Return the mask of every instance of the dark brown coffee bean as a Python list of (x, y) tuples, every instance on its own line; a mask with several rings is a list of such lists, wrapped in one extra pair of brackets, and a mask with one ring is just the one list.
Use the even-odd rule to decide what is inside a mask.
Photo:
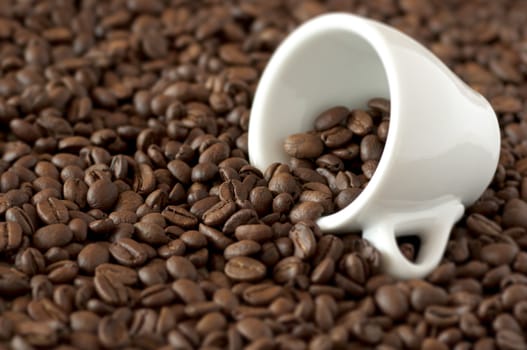
[(405, 316), (408, 311), (408, 299), (400, 289), (395, 286), (391, 285), (386, 285), (379, 288), (375, 294), (375, 300), (380, 309), (386, 314), (392, 318), (397, 319)]
[(84, 208), (87, 203), (87, 199), (88, 187), (86, 183), (82, 179), (74, 178), (70, 178), (65, 181), (63, 188), (63, 193), (64, 199), (70, 200), (78, 205), (80, 208)]
[(323, 151), (323, 144), (320, 138), (315, 134), (302, 133), (304, 134), (297, 134), (291, 135), (286, 138), (284, 142), (284, 149), (287, 154), (293, 157), (300, 158), (315, 158), (321, 155)]
[(61, 200), (54, 198), (49, 198), (38, 203), (37, 203), (36, 207), (37, 213), (39, 217), (43, 222), (47, 224), (66, 223), (69, 221), (69, 215), (68, 210)]
[(19, 225), (24, 235), (32, 235), (35, 229), (35, 223), (33, 219), (26, 211), (21, 208), (17, 207), (13, 207), (8, 209), (5, 213), (5, 220), (8, 222), (13, 222)]
[(169, 239), (164, 230), (160, 225), (154, 223), (140, 222), (134, 225), (135, 229), (135, 233), (140, 240), (147, 243), (154, 245), (158, 245), (168, 243)]
[(245, 289), (243, 293), (243, 300), (252, 305), (268, 305), (282, 294), (282, 287), (274, 285), (261, 283), (251, 286)]
[(21, 245), (22, 241), (23, 234), (21, 226), (15, 222), (4, 222), (0, 224), (0, 252), (4, 253), (7, 252), (12, 251), (16, 249)]
[(272, 330), (263, 322), (257, 318), (249, 317), (241, 320), (236, 323), (236, 328), (241, 335), (247, 339), (253, 341), (262, 338), (272, 338), (273, 334)]
[(73, 237), (73, 233), (69, 227), (61, 223), (56, 223), (58, 224), (53, 224), (42, 227), (36, 231), (33, 237), (33, 243), (37, 248), (42, 249), (48, 249), (54, 247), (58, 247), (63, 246), (67, 244), (71, 241)]
[(105, 347), (112, 348), (126, 346), (130, 340), (128, 331), (126, 325), (122, 322), (109, 316), (105, 316), (101, 321), (98, 326), (98, 339)]
[(101, 264), (108, 262), (110, 257), (109, 251), (107, 245), (100, 243), (92, 243), (85, 246), (79, 253), (77, 257), (77, 262), (80, 268), (84, 271), (88, 273), (92, 273), (96, 270), (94, 269)]
[(191, 228), (196, 226), (198, 222), (197, 218), (190, 212), (183, 207), (173, 206), (167, 206), (162, 212), (163, 217), (172, 223), (181, 227), (186, 228)]
[(263, 264), (256, 260), (248, 257), (242, 256), (237, 256), (239, 257), (234, 257), (227, 262), (225, 266), (225, 274), (232, 279), (238, 281), (256, 281), (261, 279), (265, 276), (266, 272), (266, 268)]
[(238, 240), (250, 240), (255, 241), (261, 243), (267, 241), (273, 237), (273, 233), (272, 228), (267, 225), (261, 224), (251, 224), (247, 225), (241, 225), (235, 228), (235, 235)]
[[(292, 175), (284, 172), (285, 173), (280, 173), (276, 174), (270, 179), (268, 187), (272, 192), (277, 193), (284, 193), (290, 194), (293, 198), (297, 198), (301, 191), (300, 187), (298, 183)], [(273, 204), (273, 211), (274, 209), (274, 202)]]
[(423, 283), (416, 286), (411, 292), (410, 301), (413, 308), (419, 311), (426, 309), (429, 305), (445, 305), (448, 300), (448, 294), (441, 288), (430, 285), (430, 284)]
[(339, 107), (334, 107), (327, 110), (318, 115), (319, 116), (315, 119), (314, 126), (316, 130), (326, 130), (331, 128), (340, 124), (344, 121), (347, 116), (349, 112), (347, 108), (342, 106), (337, 106)]
[(92, 208), (104, 210), (110, 210), (113, 206), (117, 200), (119, 194), (117, 188), (114, 183), (107, 180), (98, 180), (93, 183), (89, 188), (87, 194), (87, 204)]
[(497, 266), (502, 265), (506, 265), (512, 262), (516, 256), (519, 250), (517, 246), (512, 244), (504, 243), (492, 243), (494, 244), (489, 244), (482, 247), (480, 254), (482, 260), (492, 265)]
[(241, 240), (237, 242), (232, 244), (225, 248), (224, 253), (225, 258), (228, 260), (234, 257), (239, 256), (249, 256), (259, 252), (261, 249), (261, 245), (257, 242), (253, 240)]
[(165, 305), (170, 304), (174, 301), (175, 295), (169, 285), (157, 284), (143, 290), (140, 295), (141, 302), (144, 306), (149, 307), (156, 307)]
[(504, 227), (509, 227), (518, 226), (522, 227), (527, 228), (527, 222), (525, 219), (525, 215), (527, 212), (527, 204), (525, 201), (518, 199), (510, 199), (505, 206), (503, 213), (503, 223)]
[(291, 211), (289, 217), (292, 223), (298, 223), (302, 221), (314, 221), (320, 217), (324, 212), (324, 208), (321, 204), (314, 202), (304, 202), (296, 205)]
[(293, 227), (289, 233), (289, 237), (293, 243), (295, 249), (294, 254), (301, 259), (305, 260), (313, 256), (316, 250), (316, 242), (315, 237), (311, 228), (307, 224), (303, 222), (299, 222)]
[(197, 271), (195, 267), (187, 258), (179, 256), (171, 256), (166, 262), (166, 269), (174, 279), (179, 279), (183, 278), (185, 279), (196, 280), (198, 276)]
[(347, 126), (355, 135), (364, 136), (371, 132), (373, 128), (374, 124), (372, 119), (370, 115), (366, 111), (360, 110), (353, 110), (350, 114), (347, 122)]
[(368, 107), (381, 112), (385, 114), (389, 114), (390, 112), (390, 101), (384, 98), (373, 98), (368, 101)]
[(96, 274), (94, 281), (95, 290), (102, 300), (112, 305), (125, 305), (128, 299), (128, 293), (124, 285), (115, 280), (113, 280), (108, 276), (104, 274)]
[[(326, 147), (331, 148), (338, 148), (343, 146), (347, 144), (351, 139), (353, 135), (352, 131), (349, 129), (341, 126), (337, 126), (330, 129), (321, 132), (320, 136), (323, 143)], [(317, 155), (318, 156), (321, 154)]]
[(235, 212), (236, 208), (236, 204), (233, 202), (220, 201), (209, 209), (203, 214), (203, 224), (211, 226), (218, 226), (222, 224)]
[(365, 162), (369, 160), (379, 160), (381, 156), (383, 149), (383, 145), (377, 137), (376, 135), (370, 135), (365, 136), (362, 140), (360, 144), (360, 154), (361, 160)]
[(184, 278), (180, 278), (172, 284), (172, 290), (175, 292), (176, 296), (180, 298), (186, 304), (203, 301), (206, 299), (204, 294), (201, 288), (194, 281)]
[(132, 239), (126, 238), (121, 238), (115, 242), (110, 245), (109, 250), (111, 255), (120, 263), (126, 266), (139, 266), (143, 265), (146, 261), (148, 257), (144, 247), (137, 242)]

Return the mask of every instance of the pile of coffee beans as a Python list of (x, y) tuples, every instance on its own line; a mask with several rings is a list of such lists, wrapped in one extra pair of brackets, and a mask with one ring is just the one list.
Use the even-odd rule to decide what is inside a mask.
[[(375, 98), (368, 101), (369, 110), (358, 109), (350, 111), (347, 107), (337, 106), (324, 111), (315, 118), (313, 130), (288, 136), (284, 142), (284, 150), (291, 157), (291, 166), (298, 173), (310, 172), (305, 169), (313, 169), (324, 178), (335, 198), (330, 202), (325, 204), (326, 214), (333, 211), (333, 204), (336, 210), (342, 209), (352, 202), (362, 191), (374, 174), (382, 154), (388, 133), (390, 109), (390, 102), (382, 98)], [(318, 196), (306, 200), (313, 201), (326, 201)]]
[[(251, 1), (121, 0), (110, 1), (0, 0), (0, 349), (318, 349), (474, 349), (527, 350), (527, 146), (526, 22), (527, 2), (520, 0), (485, 1), (405, 0), (255, 0)], [(383, 21), (406, 32), (429, 47), (460, 76), (489, 99), (498, 114), (503, 138), (500, 164), (488, 189), (454, 228), (441, 264), (423, 280), (398, 281), (379, 272), (380, 254), (356, 232), (343, 235), (322, 235), (314, 219), (332, 210), (332, 182), (314, 169), (277, 163), (262, 172), (250, 165), (247, 156), (247, 130), (255, 87), (270, 56), (286, 35), (307, 19), (328, 11), (347, 11)], [(400, 247), (410, 259), (417, 253), (412, 243), (403, 242)]]

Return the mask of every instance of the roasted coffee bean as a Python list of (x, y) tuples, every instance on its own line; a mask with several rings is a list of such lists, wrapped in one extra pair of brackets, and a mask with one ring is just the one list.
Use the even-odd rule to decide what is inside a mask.
[(198, 221), (196, 217), (190, 212), (183, 207), (173, 206), (167, 206), (162, 212), (163, 217), (170, 222), (176, 225), (180, 226), (184, 228), (191, 228), (197, 225)]
[(97, 293), (100, 296), (102, 300), (112, 305), (125, 305), (128, 299), (128, 293), (124, 285), (117, 281), (112, 279), (108, 276), (104, 274), (97, 274), (94, 279), (94, 286)]
[(35, 230), (35, 224), (34, 220), (26, 211), (19, 207), (13, 207), (8, 209), (5, 213), (5, 220), (8, 222), (12, 222), (18, 224), (25, 235), (32, 235)]
[(268, 240), (273, 237), (273, 233), (272, 228), (266, 225), (262, 224), (251, 224), (247, 225), (242, 225), (238, 226), (235, 230), (235, 235), (238, 240), (251, 240), (262, 243)]
[(186, 279), (195, 280), (197, 279), (198, 275), (197, 271), (194, 265), (186, 258), (179, 256), (171, 256), (166, 262), (166, 269), (174, 279), (178, 279), (182, 278)]
[(92, 208), (104, 210), (110, 210), (113, 206), (117, 200), (119, 194), (117, 188), (114, 183), (107, 180), (102, 179), (96, 181), (90, 186), (87, 192), (87, 204)]
[(101, 321), (98, 326), (98, 332), (97, 332), (99, 341), (106, 347), (110, 348), (126, 346), (130, 340), (128, 331), (126, 325), (121, 321), (106, 315)]
[(73, 237), (73, 233), (69, 227), (64, 224), (60, 223), (56, 223), (42, 227), (36, 231), (33, 237), (33, 244), (39, 249), (48, 249), (53, 247), (57, 247), (63, 246), (67, 244), (71, 241)]
[(342, 123), (348, 115), (349, 112), (347, 108), (342, 106), (338, 106), (329, 109), (323, 112), (315, 119), (314, 126), (316, 130), (326, 130), (338, 125)]
[(262, 338), (271, 338), (273, 334), (271, 329), (264, 322), (257, 318), (252, 317), (248, 317), (241, 320), (236, 323), (236, 328), (241, 335), (247, 339), (253, 341)]
[(315, 134), (311, 134), (305, 133), (303, 134), (296, 134), (288, 136), (284, 142), (284, 149), (287, 154), (293, 157), (300, 158), (315, 158), (321, 155), (323, 151), (324, 145), (321, 139)]
[(396, 286), (390, 285), (386, 285), (381, 287), (376, 291), (375, 295), (375, 299), (376, 303), (381, 310), (386, 314), (392, 318), (397, 319), (405, 316), (409, 309), (407, 296)]
[(37, 203), (36, 208), (37, 213), (40, 219), (46, 224), (67, 223), (69, 220), (69, 215), (68, 210), (61, 200), (51, 197)]
[(81, 270), (90, 273), (94, 272), (97, 266), (101, 264), (109, 262), (110, 255), (109, 253), (108, 246), (102, 243), (92, 243), (85, 246), (79, 253), (77, 257), (77, 262)]
[(237, 256), (239, 257), (234, 257), (227, 262), (225, 266), (225, 274), (232, 279), (238, 281), (256, 281), (261, 279), (265, 276), (266, 272), (266, 267), (261, 263), (255, 259), (243, 256)]
[(127, 238), (121, 238), (115, 242), (110, 245), (109, 250), (111, 255), (120, 263), (126, 266), (140, 266), (145, 263), (148, 257), (147, 253), (144, 247), (134, 240)]
[(0, 252), (7, 252), (12, 251), (16, 249), (20, 246), (22, 242), (23, 232), (21, 227), (18, 223), (14, 222), (4, 222), (0, 224)]
[(227, 260), (237, 256), (249, 256), (259, 252), (261, 249), (261, 245), (254, 240), (241, 240), (237, 242), (230, 245), (225, 248), (224, 255)]
[(202, 290), (197, 283), (191, 280), (183, 278), (180, 278), (172, 284), (172, 289), (175, 293), (177, 297), (181, 299), (184, 303), (188, 304), (196, 302), (204, 301), (206, 299), (204, 294)]
[(307, 259), (314, 255), (316, 248), (316, 242), (314, 234), (311, 228), (307, 224), (303, 222), (299, 222), (294, 226), (289, 233), (289, 237), (293, 243), (295, 249), (294, 254), (301, 259)]

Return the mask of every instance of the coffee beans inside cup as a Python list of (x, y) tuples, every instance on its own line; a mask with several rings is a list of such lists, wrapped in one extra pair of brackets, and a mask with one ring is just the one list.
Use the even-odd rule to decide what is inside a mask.
[(368, 109), (349, 109), (343, 106), (335, 106), (324, 111), (317, 116), (313, 125), (313, 130), (288, 136), (284, 141), (284, 150), (291, 158), (290, 164), (297, 173), (308, 173), (313, 170), (324, 178), (330, 189), (333, 198), (326, 213), (344, 208), (354, 200), (360, 194), (374, 174), (382, 154), (387, 137), (389, 124), (390, 110), (390, 101), (383, 98), (372, 98), (367, 103)]

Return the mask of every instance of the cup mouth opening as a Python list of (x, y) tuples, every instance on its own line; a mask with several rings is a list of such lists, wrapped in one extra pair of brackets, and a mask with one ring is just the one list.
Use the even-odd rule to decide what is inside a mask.
[(309, 130), (313, 125), (304, 116), (313, 114), (314, 110), (328, 108), (341, 104), (354, 108), (365, 107), (368, 100), (375, 97), (389, 98), (391, 104), (390, 123), (385, 147), (376, 171), (361, 194), (347, 207), (319, 219), (319, 224), (323, 230), (330, 232), (347, 222), (348, 217), (355, 217), (377, 192), (392, 161), (395, 146), (394, 139), (398, 129), (399, 109), (397, 91), (392, 88), (397, 80), (395, 66), (392, 62), (388, 44), (383, 35), (383, 31), (391, 29), (379, 23), (350, 14), (334, 13), (319, 16), (303, 24), (290, 34), (275, 51), (262, 75), (253, 101), (249, 126), (249, 157), (252, 164), (262, 169), (277, 161), (288, 162), (282, 147), (284, 138), (291, 134)]
[[(386, 142), (376, 170), (361, 193), (347, 206), (333, 213), (319, 218), (318, 223), (322, 230), (329, 232), (342, 232), (342, 229), (337, 230), (333, 227), (341, 227), (341, 222), (348, 221), (350, 217), (356, 218), (359, 213), (377, 194), (392, 164), (396, 150), (396, 135), (399, 127), (400, 109), (400, 101), (398, 92), (396, 88), (398, 78), (396, 72), (396, 68), (386, 42), (378, 27), (386, 27), (381, 24), (358, 16), (338, 13), (319, 16), (318, 20), (325, 21), (321, 24), (328, 32), (343, 31), (361, 39), (375, 55), (379, 62), (379, 68), (383, 70), (388, 92), (387, 96), (373, 96), (369, 98), (380, 97), (387, 98), (390, 102), (389, 127)], [(349, 229), (357, 231), (361, 228), (355, 220)], [(386, 29), (392, 30), (387, 25)]]

